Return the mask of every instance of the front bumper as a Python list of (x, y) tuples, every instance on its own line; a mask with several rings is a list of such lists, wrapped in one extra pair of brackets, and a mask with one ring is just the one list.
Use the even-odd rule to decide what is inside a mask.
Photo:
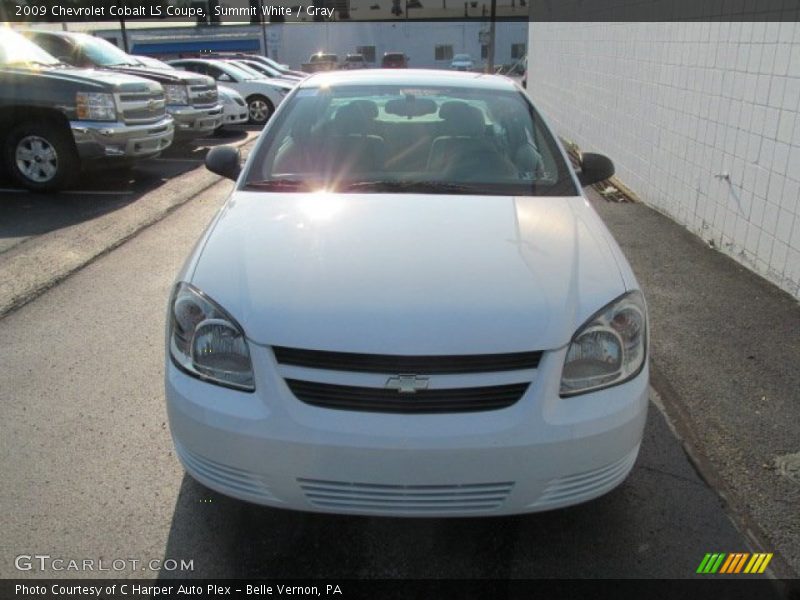
[(91, 121), (71, 121), (70, 126), (81, 160), (105, 158), (132, 159), (147, 158), (157, 155), (170, 146), (174, 136), (174, 121), (169, 115), (157, 122), (143, 125), (129, 125), (117, 122), (111, 123)]
[(186, 470), (201, 483), (226, 495), (269, 506), (321, 512), (397, 516), (451, 516), (504, 515), (547, 510), (583, 502), (606, 493), (624, 481), (635, 461), (642, 438), (648, 403), (648, 368), (633, 380), (616, 387), (566, 399), (558, 398), (558, 385), (565, 349), (545, 353), (524, 396), (509, 408), (472, 413), (424, 414), (386, 414), (319, 408), (301, 402), (292, 395), (283, 379), (286, 367), (278, 366), (270, 349), (251, 345), (256, 378), (256, 393), (249, 394), (205, 383), (181, 372), (168, 357), (166, 367), (166, 395), (171, 430), (178, 455)]
[(175, 133), (176, 139), (185, 140), (199, 137), (210, 134), (223, 123), (223, 104), (218, 104), (210, 108), (199, 109), (193, 107), (179, 108), (167, 105), (167, 110), (173, 118), (175, 122)]
[(240, 105), (234, 102), (235, 103), (224, 105), (224, 112), (221, 125), (230, 125), (246, 123), (249, 119), (248, 109), (246, 105)]

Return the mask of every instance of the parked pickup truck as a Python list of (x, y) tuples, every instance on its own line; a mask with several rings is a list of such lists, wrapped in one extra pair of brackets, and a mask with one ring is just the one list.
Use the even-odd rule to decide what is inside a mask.
[(174, 120), (166, 114), (164, 92), (159, 83), (126, 74), (69, 68), (12, 29), (0, 27), (0, 158), (5, 169), (20, 185), (37, 192), (66, 188), (84, 167), (119, 164), (135, 159), (156, 156), (172, 143), (174, 132)]
[(216, 82), (208, 76), (175, 70), (155, 69), (147, 66), (135, 56), (131, 56), (105, 40), (88, 34), (58, 31), (28, 31), (24, 34), (46, 51), (60, 60), (74, 66), (116, 71), (156, 81), (163, 86), (166, 98), (166, 110), (174, 118), (176, 141), (182, 142), (209, 135), (223, 123), (223, 105), (219, 102)]
[(311, 73), (321, 71), (325, 71), (336, 70), (338, 67), (338, 56), (334, 54), (318, 52), (310, 56), (308, 63), (303, 63), (301, 68), (303, 72)]

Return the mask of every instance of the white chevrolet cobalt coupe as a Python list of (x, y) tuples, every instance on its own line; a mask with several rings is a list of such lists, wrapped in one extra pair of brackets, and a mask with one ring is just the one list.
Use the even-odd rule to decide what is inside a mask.
[(580, 188), (612, 176), (613, 164), (600, 154), (584, 154), (577, 175), (547, 125), (521, 89), (508, 78), (459, 72), (354, 70), (317, 74), (301, 82), (275, 113), (243, 167), (236, 149), (221, 146), (208, 153), (207, 168), (237, 181), (235, 188), (180, 272), (167, 309), (166, 396), (171, 430), (178, 456), (189, 474), (207, 487), (249, 502), (300, 510), (394, 516), (499, 515), (540, 511), (584, 502), (609, 491), (625, 479), (637, 458), (646, 417), (648, 392), (648, 325), (645, 301), (626, 259)]

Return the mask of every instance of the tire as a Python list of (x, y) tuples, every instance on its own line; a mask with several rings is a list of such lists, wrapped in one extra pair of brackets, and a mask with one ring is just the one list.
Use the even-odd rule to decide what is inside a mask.
[(22, 186), (32, 191), (39, 192), (53, 191), (67, 188), (75, 179), (80, 169), (80, 163), (71, 134), (66, 128), (55, 122), (43, 121), (41, 122), (24, 122), (12, 129), (5, 141), (3, 151), (3, 161), (6, 169), (13, 179)]
[(262, 125), (266, 123), (274, 112), (274, 106), (269, 99), (261, 95), (254, 95), (247, 98), (249, 118), (248, 122), (252, 124)]

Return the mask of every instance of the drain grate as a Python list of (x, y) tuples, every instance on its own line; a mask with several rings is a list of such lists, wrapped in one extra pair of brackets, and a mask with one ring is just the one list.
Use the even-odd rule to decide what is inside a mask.
[(776, 469), (779, 474), (787, 478), (796, 484), (800, 484), (800, 452), (797, 453), (778, 456), (774, 459), (774, 464)]

